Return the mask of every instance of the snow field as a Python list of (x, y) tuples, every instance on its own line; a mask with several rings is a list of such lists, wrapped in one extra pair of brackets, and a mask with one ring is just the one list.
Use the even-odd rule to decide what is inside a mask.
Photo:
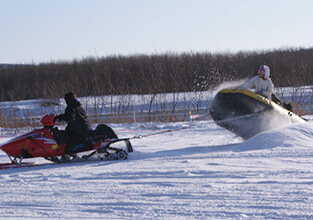
[[(202, 121), (191, 124), (187, 123), (115, 124), (111, 125), (121, 138), (152, 133), (172, 128), (173, 132), (131, 140), (135, 151), (124, 161), (97, 161), (66, 164), (53, 164), (40, 158), (30, 160), (39, 164), (44, 163), (48, 165), (35, 167), (0, 170), (0, 218), (48, 218), (75, 219), (79, 218), (102, 219), (309, 219), (313, 218), (313, 116), (307, 116), (309, 123), (292, 125), (261, 133), (246, 141), (217, 126), (211, 121)], [(1, 151), (0, 162), (7, 162), (9, 158)], [(0, 141), (5, 142), (9, 137), (2, 137)]]

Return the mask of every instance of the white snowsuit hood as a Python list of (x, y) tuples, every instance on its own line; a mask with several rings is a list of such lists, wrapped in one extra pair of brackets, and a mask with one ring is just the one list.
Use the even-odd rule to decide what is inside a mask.
[(259, 68), (258, 73), (259, 74), (260, 74), (264, 75), (264, 79), (268, 79), (270, 75), (270, 68), (268, 66), (264, 65), (263, 65)]

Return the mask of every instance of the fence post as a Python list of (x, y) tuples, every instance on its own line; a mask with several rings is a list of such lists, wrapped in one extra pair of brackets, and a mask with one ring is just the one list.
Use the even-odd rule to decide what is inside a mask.
[(133, 112), (133, 118), (135, 124), (136, 122), (136, 112)]

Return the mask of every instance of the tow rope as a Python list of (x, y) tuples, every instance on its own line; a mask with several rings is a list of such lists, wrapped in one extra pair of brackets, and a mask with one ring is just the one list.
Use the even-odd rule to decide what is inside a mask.
[(129, 139), (140, 139), (146, 137), (157, 135), (167, 133), (181, 130), (186, 129), (192, 127), (190, 126), (187, 126), (183, 127), (175, 129), (170, 129), (164, 130), (157, 132), (144, 135), (139, 135), (128, 138)]
[[(161, 134), (168, 133), (176, 131), (181, 131), (179, 130), (187, 129), (191, 127), (190, 123), (189, 126), (182, 127), (177, 129), (170, 129), (159, 131), (157, 132), (144, 135), (139, 135), (128, 138), (129, 139), (139, 139), (147, 137)], [(216, 123), (221, 123), (230, 121), (244, 118), (248, 118), (259, 114), (265, 111), (266, 110), (263, 110), (258, 112), (246, 115), (239, 116), (231, 118), (220, 120), (216, 120)], [(208, 114), (210, 113), (202, 115), (200, 115), (202, 116), (197, 118), (202, 118), (202, 117), (210, 115)]]
[(157, 132), (144, 135), (140, 135), (131, 137), (128, 139), (140, 139), (146, 137), (157, 135), (169, 132), (172, 132), (172, 130), (170, 129), (166, 130), (165, 130)]

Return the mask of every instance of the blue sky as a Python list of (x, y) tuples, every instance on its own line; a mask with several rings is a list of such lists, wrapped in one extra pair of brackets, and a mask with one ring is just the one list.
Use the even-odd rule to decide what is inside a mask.
[(275, 49), (290, 47), (300, 47), (309, 48), (313, 47), (313, 12), (313, 0), (0, 0), (0, 63), (33, 63), (67, 61), (91, 56), (96, 57), (102, 57), (119, 54), (123, 55), (136, 54), (158, 54), (168, 52), (230, 52)]

